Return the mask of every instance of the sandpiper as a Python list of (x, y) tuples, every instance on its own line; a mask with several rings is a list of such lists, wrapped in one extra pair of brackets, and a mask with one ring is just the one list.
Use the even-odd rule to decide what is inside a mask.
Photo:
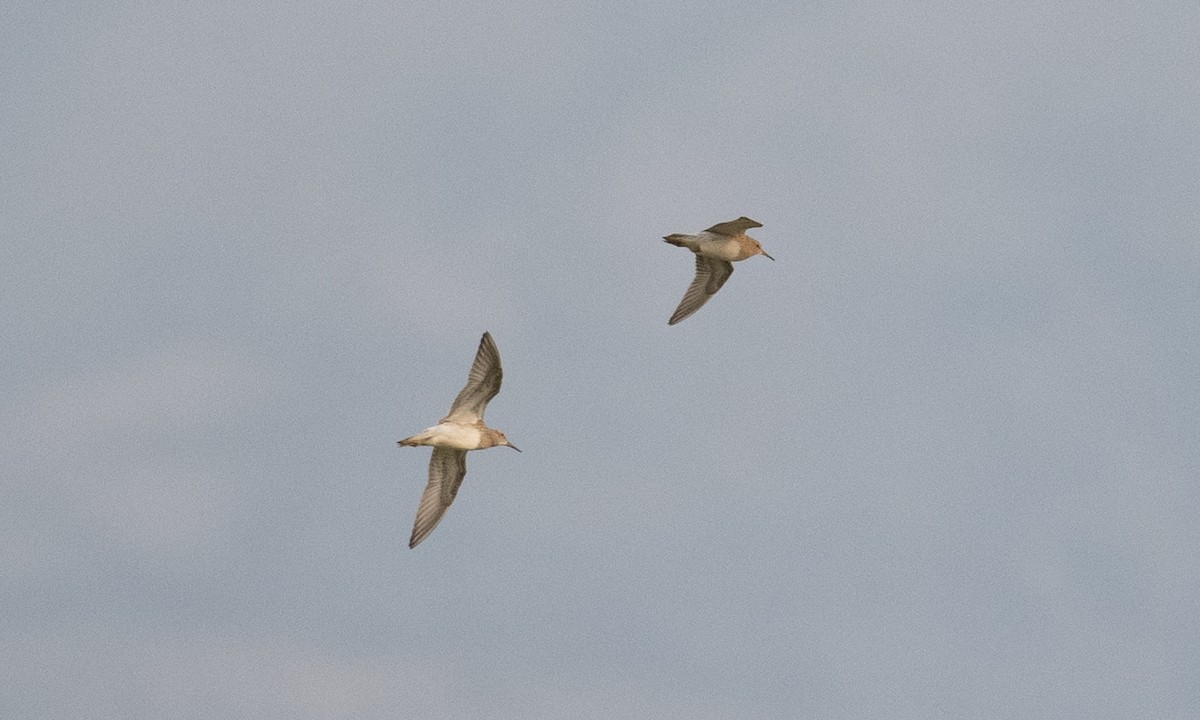
[(745, 234), (746, 229), (762, 227), (761, 223), (743, 216), (735, 220), (717, 224), (695, 235), (673, 234), (664, 237), (664, 241), (673, 245), (686, 248), (696, 253), (696, 275), (669, 321), (669, 325), (673, 325), (689, 317), (708, 301), (723, 285), (733, 272), (732, 262), (743, 260), (756, 255), (763, 255), (774, 261), (763, 249), (759, 242)]
[(484, 332), (466, 384), (453, 401), (449, 414), (432, 427), (397, 442), (402, 446), (433, 446), (433, 450), (429, 467), (428, 482), (420, 501), (409, 544), (412, 549), (433, 531), (455, 498), (466, 472), (466, 455), (468, 451), (504, 446), (520, 451), (510, 443), (504, 432), (485, 426), (483, 416), (486, 406), (499, 392), (502, 380), (502, 369), (498, 349), (489, 332)]

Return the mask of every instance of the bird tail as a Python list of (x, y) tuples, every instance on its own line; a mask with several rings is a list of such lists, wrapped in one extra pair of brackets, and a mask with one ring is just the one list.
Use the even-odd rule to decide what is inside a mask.
[(688, 247), (688, 241), (690, 240), (690, 236), (683, 234), (671, 234), (663, 238), (665, 242), (678, 247)]
[(426, 431), (398, 441), (398, 445), (403, 446), (408, 446), (413, 447), (422, 445), (428, 439)]

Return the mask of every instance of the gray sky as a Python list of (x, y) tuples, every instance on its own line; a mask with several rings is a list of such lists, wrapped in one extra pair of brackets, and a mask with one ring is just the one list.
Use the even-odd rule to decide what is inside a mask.
[[(17, 2), (0, 23), (0, 325), (5, 382), (0, 387), (0, 716), (16, 718), (913, 718), (1193, 718), (1200, 709), (1200, 441), (1200, 7), (1195, 3), (707, 3), (119, 3)], [(393, 444), (445, 414), (485, 329), (497, 338), (507, 377), (487, 417), (526, 452), (473, 452), (458, 503), (417, 551), (405, 548), (430, 453)], [(765, 224), (753, 234), (778, 261), (748, 259), (714, 300), (678, 327), (665, 324), (692, 276), (692, 256), (659, 240), (746, 214)]]

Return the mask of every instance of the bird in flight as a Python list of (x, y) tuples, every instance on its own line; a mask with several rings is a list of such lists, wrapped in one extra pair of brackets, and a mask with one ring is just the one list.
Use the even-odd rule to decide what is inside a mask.
[(689, 317), (707, 302), (723, 285), (733, 272), (732, 262), (743, 260), (756, 255), (763, 255), (774, 261), (763, 249), (759, 242), (745, 234), (747, 229), (761, 227), (761, 223), (743, 216), (735, 220), (717, 224), (695, 235), (673, 234), (664, 237), (664, 242), (691, 250), (696, 256), (696, 275), (669, 321), (668, 325), (673, 325)]
[(431, 428), (397, 442), (401, 446), (432, 446), (433, 450), (429, 467), (428, 482), (419, 503), (409, 544), (413, 549), (432, 532), (454, 500), (466, 473), (466, 455), (468, 451), (503, 446), (518, 450), (507, 438), (504, 432), (485, 426), (483, 416), (486, 406), (499, 393), (503, 374), (498, 349), (490, 333), (484, 332), (465, 386), (454, 399), (448, 415)]

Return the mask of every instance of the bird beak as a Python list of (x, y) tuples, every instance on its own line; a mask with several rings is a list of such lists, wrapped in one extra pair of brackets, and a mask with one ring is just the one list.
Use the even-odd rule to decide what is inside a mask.
[(760, 251), (760, 255), (761, 254), (765, 256), (774, 261), (775, 259), (767, 253), (764, 251)]
[(522, 451), (510, 442), (506, 442), (506, 446), (511, 448), (519, 452), (523, 452)]

